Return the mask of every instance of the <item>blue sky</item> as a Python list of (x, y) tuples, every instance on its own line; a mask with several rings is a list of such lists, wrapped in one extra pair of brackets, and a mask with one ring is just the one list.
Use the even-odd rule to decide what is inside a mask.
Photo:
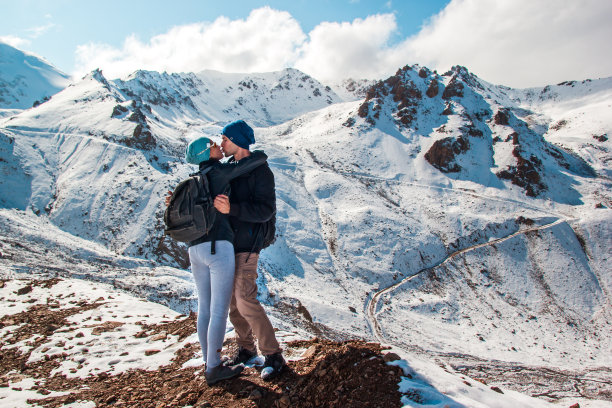
[(132, 0), (95, 2), (76, 0), (0, 0), (0, 40), (21, 49), (42, 56), (62, 70), (77, 77), (96, 68), (101, 68), (106, 76), (113, 78), (124, 76), (137, 69), (178, 72), (212, 69), (228, 72), (260, 72), (292, 67), (299, 69), (323, 81), (337, 81), (346, 77), (382, 79), (404, 65), (417, 63), (443, 72), (454, 65), (463, 65), (480, 77), (491, 82), (517, 87), (540, 86), (563, 81), (612, 76), (612, 55), (609, 51), (608, 39), (612, 37), (612, 1), (588, 0), (353, 0), (227, 1), (189, 0), (172, 2), (153, 0)]
[(61, 70), (70, 73), (75, 69), (75, 50), (78, 45), (90, 42), (106, 43), (119, 48), (127, 36), (135, 33), (142, 41), (166, 32), (172, 27), (197, 22), (212, 22), (222, 15), (233, 20), (247, 18), (251, 10), (268, 5), (274, 9), (287, 11), (298, 21), (304, 32), (308, 32), (323, 21), (344, 22), (380, 13), (394, 13), (399, 28), (390, 41), (396, 41), (417, 32), (425, 20), (442, 10), (449, 0), (403, 0), (387, 1), (365, 0), (347, 0), (233, 1), (181, 0), (174, 2), (154, 0), (107, 0), (103, 2), (94, 2), (78, 0), (0, 0), (2, 12), (0, 16), (0, 36), (11, 35), (24, 40), (24, 48), (46, 58)]

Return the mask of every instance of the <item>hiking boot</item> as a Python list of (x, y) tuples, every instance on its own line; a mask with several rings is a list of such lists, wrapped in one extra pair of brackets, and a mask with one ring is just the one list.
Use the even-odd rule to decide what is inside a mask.
[(226, 366), (234, 366), (240, 364), (246, 364), (248, 361), (257, 356), (257, 353), (242, 347), (239, 347), (237, 353), (230, 357), (228, 356), (223, 358), (222, 364)]
[(218, 365), (205, 373), (206, 382), (210, 386), (215, 384), (220, 381), (227, 379), (232, 378), (240, 374), (243, 370), (244, 366), (240, 365), (232, 366), (231, 367), (222, 365)]
[(268, 380), (272, 379), (278, 375), (283, 369), (286, 365), (285, 361), (281, 353), (280, 352), (265, 356), (265, 362), (263, 368), (261, 372), (261, 378), (264, 380)]

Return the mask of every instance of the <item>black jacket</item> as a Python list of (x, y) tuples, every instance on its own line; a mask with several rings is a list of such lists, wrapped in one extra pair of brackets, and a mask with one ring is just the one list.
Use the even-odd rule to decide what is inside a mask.
[(250, 172), (236, 178), (231, 182), (230, 207), (230, 222), (234, 232), (234, 253), (247, 252), (259, 253), (262, 249), (263, 239), (263, 231), (259, 224), (263, 223), (272, 218), (276, 211), (276, 201), (274, 176), (266, 161)]
[[(233, 161), (225, 163), (213, 159), (200, 163), (199, 168), (199, 172), (211, 167), (213, 168), (205, 175), (208, 177), (211, 195), (213, 199), (220, 194), (230, 195), (230, 182), (231, 180), (244, 174), (265, 163), (267, 159), (267, 155), (262, 151), (253, 151), (251, 155), (237, 162)], [(189, 243), (189, 247), (204, 242), (226, 240), (230, 242), (234, 241), (234, 234), (229, 222), (229, 216), (217, 211), (214, 224), (209, 233), (204, 235), (196, 240)]]

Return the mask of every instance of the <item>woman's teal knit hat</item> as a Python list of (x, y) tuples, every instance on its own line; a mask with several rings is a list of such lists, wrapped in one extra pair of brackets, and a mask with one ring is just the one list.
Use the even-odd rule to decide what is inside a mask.
[(212, 141), (206, 137), (199, 137), (188, 144), (185, 157), (186, 162), (191, 164), (198, 165), (202, 162), (209, 160), (210, 156), (210, 146), (212, 145)]

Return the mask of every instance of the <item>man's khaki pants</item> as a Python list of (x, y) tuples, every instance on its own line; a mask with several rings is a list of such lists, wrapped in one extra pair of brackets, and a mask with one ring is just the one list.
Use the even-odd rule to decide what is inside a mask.
[(254, 335), (258, 340), (259, 348), (262, 354), (267, 355), (273, 354), (281, 351), (279, 344), (275, 336), (274, 330), (262, 306), (257, 299), (257, 287), (256, 282), (259, 253), (236, 253), (235, 258), (236, 271), (233, 290), (229, 313), (229, 318), (236, 332), (238, 345), (251, 351), (256, 351)]

